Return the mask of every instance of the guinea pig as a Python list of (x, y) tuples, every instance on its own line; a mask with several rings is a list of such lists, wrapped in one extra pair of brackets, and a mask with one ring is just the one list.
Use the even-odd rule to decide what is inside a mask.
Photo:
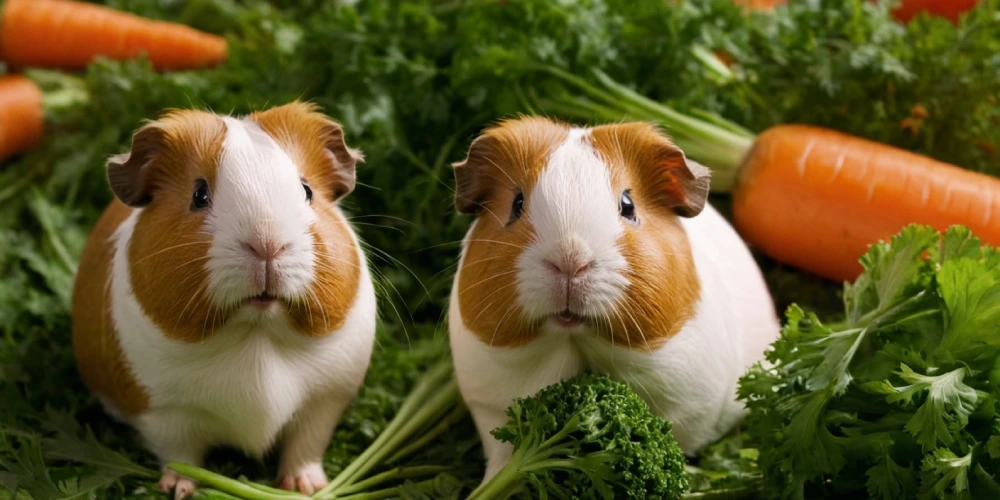
[[(354, 189), (356, 163), (363, 160), (360, 152), (346, 145), (342, 128), (311, 105), (297, 101), (239, 118), (194, 110), (173, 110), (136, 130), (129, 152), (110, 157), (105, 167), (114, 198), (90, 233), (74, 284), (72, 311), (74, 349), (81, 378), (111, 416), (135, 428), (163, 465), (174, 460), (201, 467), (208, 449), (227, 445), (260, 459), (280, 442), (278, 486), (308, 494), (329, 482), (320, 463), (336, 425), (363, 382), (371, 357), (376, 331), (376, 298), (366, 259), (355, 233), (337, 202)], [(181, 499), (194, 493), (195, 482), (164, 467), (158, 488)]]
[(499, 122), (473, 141), (464, 160), (454, 164), (457, 212), (476, 216), (463, 241), (449, 306), (449, 333), (457, 381), (482, 440), (487, 461), (486, 480), (507, 463), (513, 448), (491, 436), (490, 431), (507, 423), (506, 409), (516, 398), (529, 396), (546, 386), (586, 371), (604, 374), (630, 385), (658, 415), (671, 421), (678, 444), (689, 455), (722, 436), (742, 419), (745, 410), (737, 398), (738, 379), (779, 335), (780, 326), (770, 293), (751, 253), (726, 220), (708, 203), (710, 171), (692, 161), (654, 126), (639, 121), (582, 128), (544, 118), (529, 117)]

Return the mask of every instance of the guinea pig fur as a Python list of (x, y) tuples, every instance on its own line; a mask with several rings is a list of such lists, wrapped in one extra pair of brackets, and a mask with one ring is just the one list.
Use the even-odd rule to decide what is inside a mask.
[[(354, 188), (359, 152), (346, 146), (342, 128), (308, 104), (295, 102), (241, 118), (191, 110), (174, 110), (134, 133), (130, 152), (109, 158), (106, 172), (115, 197), (94, 228), (83, 253), (75, 283), (72, 312), (74, 348), (81, 377), (111, 415), (136, 428), (162, 463), (177, 461), (200, 466), (210, 446), (231, 446), (259, 458), (280, 443), (278, 486), (308, 494), (328, 483), (320, 461), (339, 419), (360, 388), (370, 361), (376, 326), (376, 299), (366, 260), (356, 236), (337, 203)], [(165, 468), (158, 487), (180, 498), (191, 495), (195, 483)]]
[(458, 384), (481, 436), (487, 461), (486, 479), (492, 477), (508, 461), (512, 448), (490, 436), (490, 431), (506, 423), (505, 409), (518, 397), (528, 397), (544, 387), (586, 371), (605, 374), (632, 386), (656, 414), (673, 422), (673, 431), (682, 449), (690, 455), (730, 430), (745, 414), (737, 398), (738, 378), (764, 355), (765, 349), (779, 334), (780, 326), (769, 291), (749, 250), (724, 218), (705, 201), (709, 191), (709, 170), (690, 161), (665, 135), (649, 124), (637, 122), (582, 128), (535, 117), (505, 121), (488, 129), (471, 144), (467, 158), (455, 165), (457, 211), (476, 217), (464, 239), (449, 308), (450, 340)]

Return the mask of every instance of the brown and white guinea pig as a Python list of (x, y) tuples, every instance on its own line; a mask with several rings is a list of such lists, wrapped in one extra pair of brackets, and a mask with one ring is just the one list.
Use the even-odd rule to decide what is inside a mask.
[[(82, 378), (110, 414), (136, 428), (162, 463), (177, 461), (200, 466), (210, 446), (231, 446), (259, 458), (280, 441), (279, 486), (310, 493), (328, 482), (320, 462), (339, 419), (360, 388), (370, 361), (376, 326), (376, 299), (366, 260), (356, 236), (337, 203), (353, 189), (360, 152), (346, 146), (341, 127), (308, 104), (295, 102), (241, 118), (191, 110), (172, 111), (135, 132), (130, 152), (109, 158), (106, 172), (115, 198), (94, 228), (82, 256), (75, 284), (72, 313), (74, 348)], [(164, 468), (159, 488), (181, 498), (192, 494), (194, 482)]]
[(486, 478), (492, 477), (507, 461), (512, 448), (488, 433), (508, 421), (504, 411), (516, 398), (530, 396), (542, 388), (585, 371), (603, 373), (631, 385), (655, 413), (673, 422), (673, 431), (683, 450), (690, 454), (726, 433), (744, 413), (736, 397), (738, 377), (762, 355), (781, 330), (770, 295), (751, 253), (725, 219), (705, 201), (709, 192), (709, 170), (688, 160), (678, 147), (651, 125), (639, 122), (580, 128), (542, 118), (534, 117), (505, 121), (487, 130), (471, 144), (467, 158), (455, 165), (457, 210), (477, 217), (465, 237), (450, 302), (449, 329), (457, 381), (480, 434), (487, 460)]

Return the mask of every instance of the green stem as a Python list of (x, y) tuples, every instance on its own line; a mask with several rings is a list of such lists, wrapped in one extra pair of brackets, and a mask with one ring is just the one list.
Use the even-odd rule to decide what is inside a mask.
[[(399, 441), (407, 439), (412, 431), (426, 425), (427, 421), (420, 421), (421, 417), (425, 418), (443, 413), (447, 408), (434, 408), (428, 399), (432, 393), (439, 392), (434, 402), (441, 404), (442, 399), (455, 400), (459, 398), (457, 387), (452, 376), (453, 370), (450, 358), (446, 358), (433, 367), (424, 375), (401, 405), (396, 415), (383, 431), (368, 448), (326, 486), (317, 493), (318, 498), (327, 495), (351, 483), (381, 463)], [(445, 389), (441, 390), (442, 384), (446, 384)]]
[(682, 495), (682, 500), (733, 500), (749, 498), (753, 498), (758, 491), (756, 483), (750, 485), (723, 489), (716, 489), (697, 492), (690, 492)]
[(337, 491), (338, 496), (361, 492), (389, 481), (399, 479), (406, 479), (438, 474), (450, 470), (452, 467), (444, 466), (415, 466), (411, 467), (399, 467), (370, 477), (362, 481), (357, 482), (350, 485)]
[(704, 67), (707, 71), (710, 78), (717, 83), (724, 84), (734, 81), (734, 75), (731, 69), (711, 51), (699, 44), (696, 44), (690, 49), (692, 54)]
[[(403, 488), (399, 486), (398, 486), (370, 492), (365, 492), (338, 498), (344, 500), (374, 500), (386, 498), (399, 498), (403, 497)], [(412, 484), (417, 488), (424, 486), (432, 486), (436, 479), (431, 479)]]
[(482, 499), (495, 500), (503, 500), (513, 491), (521, 485), (522, 481), (520, 471), (524, 455), (520, 450), (515, 450), (506, 466), (486, 482), (482, 483), (474, 490), (469, 495), (465, 500), (478, 500)]
[(463, 419), (468, 413), (466, 406), (460, 401), (458, 405), (443, 419), (429, 431), (422, 434), (420, 438), (399, 450), (390, 457), (386, 459), (386, 463), (394, 463), (413, 452), (421, 448), (448, 430), (453, 425)]
[(431, 400), (425, 400), (423, 406), (399, 427), (397, 431), (390, 435), (382, 444), (376, 453), (371, 456), (364, 467), (360, 467), (349, 476), (344, 484), (351, 484), (365, 475), (373, 468), (385, 462), (385, 458), (391, 453), (398, 449), (401, 444), (405, 442), (430, 423), (436, 421), (444, 411), (458, 403), (460, 397), (456, 380), (450, 379)]
[(262, 491), (268, 493), (290, 498), (301, 498), (301, 495), (293, 491), (284, 490), (257, 483), (249, 480), (245, 477), (241, 477), (237, 480), (251, 487)]
[(529, 465), (521, 466), (520, 471), (521, 473), (539, 470), (560, 468), (565, 469), (579, 469), (579, 467), (573, 460), (564, 458), (562, 459), (549, 459), (535, 462)]
[(599, 70), (593, 72), (603, 89), (591, 84), (582, 78), (555, 67), (545, 66), (535, 68), (546, 72), (581, 90), (586, 96), (636, 119), (643, 119), (658, 122), (670, 132), (672, 138), (687, 156), (704, 164), (713, 170), (712, 191), (718, 193), (730, 193), (734, 187), (739, 169), (756, 138), (735, 124), (719, 125), (720, 117), (709, 120), (689, 116), (648, 98), (620, 84)]
[(178, 462), (167, 463), (167, 468), (175, 471), (184, 476), (223, 492), (248, 500), (288, 500), (292, 498), (305, 500), (309, 497), (296, 494), (288, 495), (280, 495), (267, 492), (244, 483), (201, 468)]
[(737, 135), (751, 139), (755, 137), (755, 134), (747, 129), (716, 114), (711, 112), (699, 109), (692, 109), (688, 112), (695, 117), (727, 130)]

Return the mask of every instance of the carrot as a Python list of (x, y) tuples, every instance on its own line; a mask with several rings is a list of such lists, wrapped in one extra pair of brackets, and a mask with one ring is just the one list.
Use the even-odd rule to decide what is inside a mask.
[(889, 239), (910, 223), (925, 224), (943, 231), (952, 225), (966, 225), (985, 243), (1000, 246), (1000, 179), (964, 169), (897, 148), (831, 130), (803, 125), (778, 125), (756, 136), (724, 119), (700, 112), (697, 117), (685, 115), (639, 94), (597, 71), (600, 88), (557, 68), (545, 67), (546, 71), (581, 89), (587, 97), (570, 97), (539, 103), (540, 107), (561, 115), (615, 122), (624, 118), (653, 121), (664, 125), (677, 145), (690, 157), (712, 168), (712, 192), (732, 194), (733, 225), (749, 244), (775, 260), (836, 281), (854, 281), (863, 270), (858, 261), (871, 243)]
[(957, 23), (961, 14), (975, 7), (979, 0), (904, 0), (898, 7), (893, 10), (893, 16), (899, 21), (904, 23), (908, 22), (915, 17), (921, 12), (925, 11), (931, 14), (945, 18), (955, 23)]
[(29, 66), (65, 69), (80, 69), (100, 56), (116, 59), (130, 59), (145, 53), (157, 70), (174, 70), (206, 67), (220, 63), (226, 59), (227, 47), (224, 38), (198, 31), (183, 25), (146, 19), (98, 5), (66, 0), (6, 0), (0, 13), (0, 60), (14, 66)]
[(734, 225), (746, 241), (776, 260), (832, 279), (852, 281), (863, 271), (857, 259), (866, 252), (869, 244), (888, 239), (909, 223), (928, 224), (942, 231), (952, 224), (964, 224), (986, 243), (1000, 244), (1000, 179), (970, 171), (901, 149), (826, 129), (800, 125), (778, 125), (757, 136), (753, 147), (742, 164), (732, 198)]
[(0, 161), (33, 147), (39, 143), (43, 135), (44, 126), (42, 100), (42, 91), (34, 82), (24, 76), (16, 75), (0, 76)]
[[(893, 16), (898, 22), (907, 23), (924, 10), (930, 14), (946, 18), (956, 24), (961, 14), (975, 7), (979, 0), (901, 0), (900, 4), (891, 11)], [(746, 6), (751, 9), (764, 10), (770, 10), (777, 6), (786, 4), (788, 0), (733, 0), (735, 4)]]
[(775, 7), (786, 3), (786, 0), (733, 0), (733, 4), (744, 6), (752, 9), (765, 10), (769, 10)]

